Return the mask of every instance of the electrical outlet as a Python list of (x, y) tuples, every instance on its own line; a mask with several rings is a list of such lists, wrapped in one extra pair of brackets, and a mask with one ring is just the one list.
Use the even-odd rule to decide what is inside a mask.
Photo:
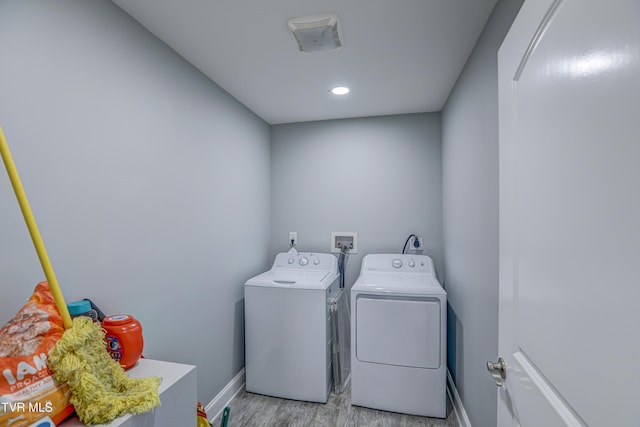
[(297, 232), (289, 232), (289, 245), (290, 243), (290, 246), (293, 241), (293, 245), (297, 245)]
[(408, 249), (411, 250), (415, 251), (422, 250), (424, 249), (423, 244), (423, 238), (419, 236), (415, 237), (412, 237), (409, 242), (409, 245)]
[(349, 253), (357, 253), (357, 232), (331, 232), (331, 253), (340, 253), (342, 248), (341, 247), (341, 243), (346, 242), (349, 246)]

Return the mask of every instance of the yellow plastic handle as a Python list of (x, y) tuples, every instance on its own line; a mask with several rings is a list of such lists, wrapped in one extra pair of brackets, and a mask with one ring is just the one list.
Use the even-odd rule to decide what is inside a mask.
[(64, 324), (65, 329), (69, 329), (72, 325), (72, 321), (66, 304), (56, 278), (36, 223), (29, 204), (7, 143), (1, 125), (0, 128), (0, 152), (24, 218), (38, 256), (53, 295), (55, 302)]

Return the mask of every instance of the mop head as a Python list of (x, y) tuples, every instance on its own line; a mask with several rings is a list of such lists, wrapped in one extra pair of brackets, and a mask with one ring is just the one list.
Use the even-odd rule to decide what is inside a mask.
[(49, 354), (47, 365), (53, 371), (55, 380), (67, 382), (72, 395), (70, 400), (80, 420), (87, 425), (108, 423), (125, 414), (139, 414), (147, 412), (160, 405), (158, 387), (161, 381), (160, 377), (138, 378), (129, 378), (120, 365), (110, 357), (106, 349), (105, 336), (100, 324), (93, 322), (89, 317), (78, 317), (73, 319), (73, 326), (66, 330)]

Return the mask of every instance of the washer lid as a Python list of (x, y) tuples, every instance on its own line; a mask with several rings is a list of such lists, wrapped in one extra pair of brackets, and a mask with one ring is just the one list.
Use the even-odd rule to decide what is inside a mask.
[(245, 286), (270, 287), (305, 289), (327, 289), (338, 276), (327, 271), (309, 270), (273, 269), (250, 279), (246, 282)]
[(364, 272), (358, 277), (351, 291), (364, 291), (370, 293), (376, 293), (385, 294), (389, 293), (396, 294), (425, 295), (446, 295), (446, 293), (436, 278), (430, 274), (414, 273), (382, 272)]

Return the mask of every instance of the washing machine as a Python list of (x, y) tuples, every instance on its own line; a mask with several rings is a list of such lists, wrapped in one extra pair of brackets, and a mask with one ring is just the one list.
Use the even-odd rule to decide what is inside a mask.
[(276, 255), (272, 269), (245, 282), (245, 343), (246, 391), (255, 393), (289, 399), (326, 403), (332, 382), (331, 332), (328, 299), (339, 288), (339, 277), (336, 257), (330, 254), (290, 252)]
[(424, 416), (446, 418), (446, 293), (436, 277), (432, 259), (423, 255), (371, 254), (363, 258), (360, 274), (351, 290), (351, 370), (352, 404), (382, 410)]

